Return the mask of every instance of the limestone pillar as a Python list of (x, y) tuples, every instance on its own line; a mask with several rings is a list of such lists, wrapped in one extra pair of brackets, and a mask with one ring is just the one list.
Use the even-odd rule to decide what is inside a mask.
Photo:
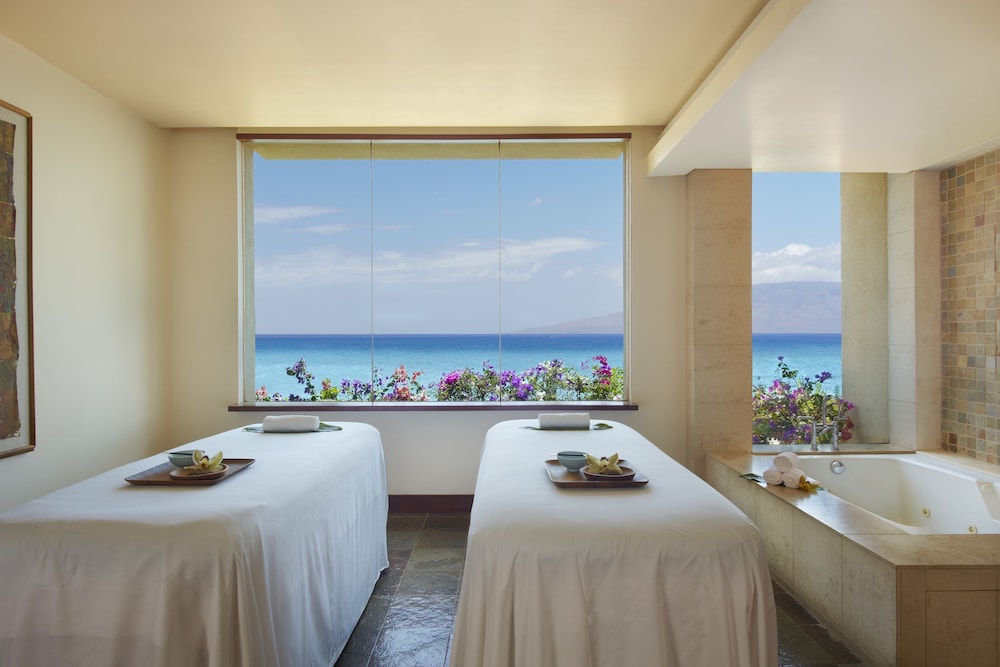
[(688, 253), (687, 304), (688, 319), (687, 466), (700, 475), (704, 474), (706, 453), (717, 451), (750, 451), (752, 438), (751, 239), (751, 211), (752, 179), (750, 170), (695, 170), (686, 177), (687, 204), (686, 209)]
[(856, 425), (851, 443), (884, 443), (889, 441), (887, 388), (889, 367), (887, 301), (888, 295), (887, 240), (887, 176), (883, 173), (841, 174), (842, 374), (843, 379), (842, 396), (856, 406), (851, 415)]
[(889, 442), (911, 449), (940, 449), (941, 391), (941, 270), (938, 190), (939, 184), (938, 172), (923, 171), (891, 175), (888, 179), (888, 391)]

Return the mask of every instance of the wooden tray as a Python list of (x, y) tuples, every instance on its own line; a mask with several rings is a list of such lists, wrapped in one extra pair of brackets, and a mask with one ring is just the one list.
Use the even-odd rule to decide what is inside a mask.
[(170, 472), (178, 468), (168, 461), (125, 478), (127, 482), (137, 485), (193, 486), (206, 486), (216, 484), (244, 469), (253, 463), (256, 459), (226, 458), (222, 460), (228, 467), (221, 477), (210, 479), (201, 479), (194, 477), (190, 478), (176, 479), (170, 477)]
[(570, 471), (560, 464), (557, 459), (549, 459), (544, 462), (546, 471), (551, 481), (558, 487), (573, 488), (613, 488), (640, 487), (646, 485), (649, 481), (646, 476), (625, 461), (619, 462), (625, 465), (629, 465), (635, 472), (634, 478), (627, 480), (588, 480), (581, 471)]

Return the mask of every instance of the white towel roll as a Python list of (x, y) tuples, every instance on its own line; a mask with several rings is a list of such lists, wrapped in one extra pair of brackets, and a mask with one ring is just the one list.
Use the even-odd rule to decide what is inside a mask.
[(582, 429), (589, 428), (590, 424), (590, 416), (588, 412), (565, 412), (561, 413), (538, 413), (539, 428), (544, 429), (564, 429), (575, 428)]
[(318, 416), (300, 415), (281, 415), (277, 416), (271, 415), (264, 418), (262, 424), (262, 430), (265, 432), (280, 432), (289, 433), (318, 431), (320, 422)]
[(764, 471), (763, 478), (768, 485), (782, 485), (782, 473), (775, 468), (771, 467)]
[(805, 473), (799, 469), (793, 468), (783, 472), (781, 476), (783, 485), (790, 488), (799, 488), (802, 478), (806, 477)]
[(794, 452), (783, 452), (775, 455), (773, 462), (773, 466), (782, 472), (784, 472), (794, 468), (797, 466), (798, 458)]

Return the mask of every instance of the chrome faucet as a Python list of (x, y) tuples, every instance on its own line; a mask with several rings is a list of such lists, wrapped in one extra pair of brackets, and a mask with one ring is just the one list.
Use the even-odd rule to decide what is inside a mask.
[(810, 425), (810, 451), (819, 451), (818, 442), (817, 425), (815, 417), (801, 417), (798, 422)]
[(818, 429), (815, 421), (813, 422), (812, 437), (812, 450), (818, 450), (818, 438), (828, 431), (831, 435), (831, 445), (833, 451), (839, 451), (839, 445), (838, 441), (841, 422), (842, 421), (838, 415), (828, 420), (828, 404), (830, 396), (824, 393), (821, 398), (822, 404), (821, 422)]
[[(818, 429), (817, 434), (820, 436), (829, 431), (831, 435), (831, 446), (833, 451), (839, 451), (839, 446), (838, 439), (840, 427), (840, 419), (835, 418), (830, 422), (824, 422), (824, 425)], [(818, 445), (812, 448), (814, 449), (818, 449)]]
[(832, 451), (839, 451), (839, 433), (841, 424), (843, 420), (838, 416), (828, 419), (828, 404), (830, 396), (826, 394), (821, 396), (822, 405), (821, 418), (819, 422), (813, 417), (805, 416), (800, 418), (798, 422), (810, 425), (810, 451), (819, 451), (819, 438), (829, 432), (831, 436)]

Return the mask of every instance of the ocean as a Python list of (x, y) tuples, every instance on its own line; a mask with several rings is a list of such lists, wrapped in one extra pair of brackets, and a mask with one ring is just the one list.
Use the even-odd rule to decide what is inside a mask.
[(791, 368), (799, 371), (799, 377), (812, 378), (824, 372), (832, 373), (832, 378), (823, 383), (824, 388), (833, 393), (842, 387), (841, 349), (841, 334), (836, 334), (753, 334), (752, 372), (754, 384), (768, 383), (778, 377), (777, 366), (779, 356), (783, 356), (786, 364)]
[[(323, 379), (328, 377), (338, 387), (341, 380), (368, 380), (373, 366), (387, 376), (402, 364), (409, 371), (423, 371), (422, 383), (427, 387), (450, 371), (466, 368), (481, 372), (483, 361), (489, 361), (494, 367), (522, 372), (542, 362), (561, 358), (565, 366), (588, 372), (594, 356), (604, 355), (612, 367), (622, 367), (624, 338), (620, 334), (508, 334), (501, 338), (495, 335), (297, 335), (262, 334), (256, 336), (256, 387), (266, 387), (268, 394), (302, 394), (303, 387), (285, 371), (300, 359), (304, 360), (318, 390)], [(753, 383), (769, 382), (776, 377), (777, 356), (783, 355), (790, 367), (798, 369), (804, 378), (826, 371), (835, 377), (823, 385), (832, 391), (840, 385), (840, 334), (754, 334), (753, 339)]]

